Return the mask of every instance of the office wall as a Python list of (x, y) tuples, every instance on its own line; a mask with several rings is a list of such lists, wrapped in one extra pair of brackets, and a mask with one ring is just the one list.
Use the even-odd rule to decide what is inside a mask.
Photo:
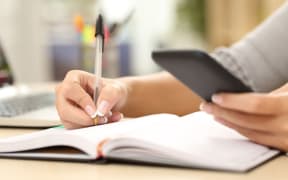
[(42, 17), (41, 15), (43, 6), (42, 7), (43, 1), (41, 0), (1, 0), (0, 13), (0, 22), (1, 26), (0, 31), (0, 37), (6, 51), (7, 56), (14, 72), (15, 76), (17, 82), (33, 82), (51, 80), (51, 68), (45, 46), (46, 40), (45, 32), (45, 27), (43, 26)]
[(263, 12), (265, 17), (266, 15), (266, 17), (270, 15), (282, 5), (285, 1), (287, 2), (287, 0), (261, 0), (263, 1)]
[(144, 1), (140, 0), (136, 0), (136, 11), (135, 16), (133, 19), (133, 26), (131, 30), (133, 51), (132, 58), (132, 73), (137, 75), (150, 73), (156, 71), (158, 68), (153, 62), (151, 58), (151, 52), (154, 48), (158, 47), (160, 42), (165, 42), (166, 38), (169, 39), (172, 34), (175, 24), (176, 8), (177, 0), (146, 0)]
[(252, 30), (260, 23), (278, 8), (286, 1), (284, 0), (222, 0), (207, 0), (207, 23), (208, 41), (211, 49), (220, 46), (228, 46), (242, 38), (246, 34)]
[[(49, 34), (50, 20), (47, 25), (47, 8), (45, 8), (49, 2), (45, 0), (2, 0), (0, 8), (0, 36), (7, 52), (7, 55), (10, 61), (18, 82), (31, 82), (44, 81), (53, 79), (52, 61), (49, 52)], [(159, 46), (159, 40), (165, 39), (165, 36), (170, 36), (169, 32), (173, 29), (176, 5), (177, 1), (173, 0), (131, 0), (135, 5), (135, 14), (126, 33), (131, 44), (131, 73), (136, 75), (141, 74), (145, 74), (157, 71), (158, 68), (151, 59), (151, 52), (155, 47)], [(50, 12), (52, 18), (61, 12)], [(95, 14), (98, 12), (95, 5)], [(72, 20), (73, 16), (67, 18)], [(75, 7), (74, 11), (77, 11), (77, 7)], [(89, 18), (95, 18), (93, 15)], [(87, 1), (82, 2), (87, 4)], [(66, 21), (61, 23), (67, 23)]]

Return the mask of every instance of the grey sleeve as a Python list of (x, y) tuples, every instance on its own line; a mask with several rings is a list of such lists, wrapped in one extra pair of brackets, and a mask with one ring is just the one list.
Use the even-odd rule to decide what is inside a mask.
[(241, 40), (228, 48), (218, 48), (211, 54), (220, 64), (254, 90), (260, 92), (265, 92), (270, 91), (279, 87), (288, 81), (288, 3), (285, 3), (285, 5), (263, 23)]

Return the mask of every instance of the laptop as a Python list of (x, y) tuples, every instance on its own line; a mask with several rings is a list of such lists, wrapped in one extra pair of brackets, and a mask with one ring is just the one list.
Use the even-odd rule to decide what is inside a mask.
[(0, 127), (49, 127), (56, 126), (60, 124), (60, 119), (57, 113), (55, 106), (55, 96), (53, 91), (43, 90), (37, 90), (31, 86), (31, 87), (24, 85), (13, 85), (14, 80), (12, 71), (7, 60), (3, 49), (0, 43)]

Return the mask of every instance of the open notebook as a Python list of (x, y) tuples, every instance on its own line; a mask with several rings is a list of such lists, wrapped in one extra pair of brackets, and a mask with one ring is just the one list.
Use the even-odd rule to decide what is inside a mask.
[[(63, 128), (53, 128), (29, 134), (6, 138), (0, 140), (0, 156), (5, 157), (36, 158), (66, 160), (80, 160), (115, 159), (119, 160), (187, 167), (219, 170), (240, 171), (238, 172), (246, 171), (266, 161), (280, 152), (251, 142), (236, 132), (214, 121), (212, 117), (202, 112), (198, 112), (183, 117), (167, 114), (152, 115), (139, 118), (105, 125), (73, 130), (66, 130)], [(77, 149), (77, 151), (68, 151), (64, 147), (70, 147), (70, 149)], [(51, 147), (46, 149), (44, 147)]]

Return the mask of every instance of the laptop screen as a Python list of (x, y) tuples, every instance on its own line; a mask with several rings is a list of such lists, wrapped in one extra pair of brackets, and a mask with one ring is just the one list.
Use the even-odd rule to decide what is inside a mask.
[(0, 87), (2, 87), (6, 85), (11, 85), (13, 82), (13, 78), (12, 73), (7, 61), (6, 57), (4, 53), (4, 51), (0, 43)]

